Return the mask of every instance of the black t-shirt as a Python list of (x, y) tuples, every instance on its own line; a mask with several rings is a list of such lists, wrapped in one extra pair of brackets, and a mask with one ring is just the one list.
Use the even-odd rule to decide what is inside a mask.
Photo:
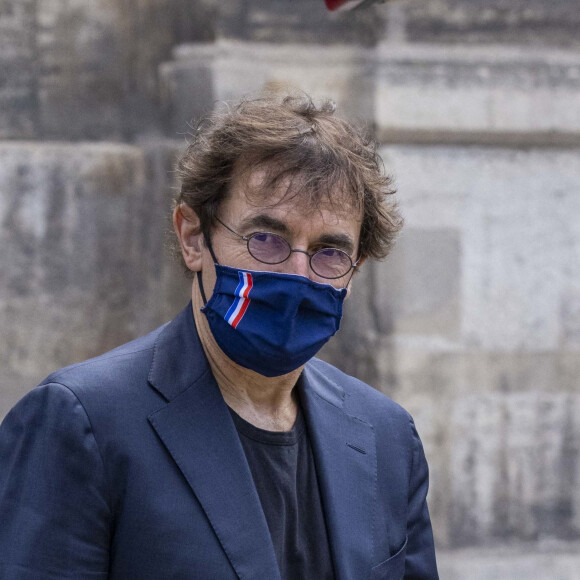
[(304, 419), (300, 408), (292, 431), (278, 432), (260, 429), (247, 422), (230, 409), (244, 449), (268, 525), (280, 570), (282, 580), (332, 580), (334, 576), (329, 544), (313, 456)]

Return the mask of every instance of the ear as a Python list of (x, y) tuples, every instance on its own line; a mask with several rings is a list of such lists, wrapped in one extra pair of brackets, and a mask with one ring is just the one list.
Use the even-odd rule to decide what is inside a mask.
[(181, 203), (174, 208), (173, 215), (173, 221), (174, 229), (179, 241), (183, 258), (186, 265), (190, 270), (196, 272), (202, 270), (202, 251), (204, 247), (199, 218), (195, 212), (186, 203)]

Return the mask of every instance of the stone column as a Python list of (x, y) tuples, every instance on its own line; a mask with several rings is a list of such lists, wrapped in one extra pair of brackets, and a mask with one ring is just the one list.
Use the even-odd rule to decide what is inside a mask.
[[(173, 315), (188, 302), (185, 288), (181, 299), (170, 305), (172, 295), (160, 281), (167, 280), (168, 257), (163, 253), (163, 238), (168, 225), (169, 191), (151, 191), (147, 183), (152, 176), (144, 151), (135, 147), (107, 143), (74, 145), (50, 143), (0, 143), (0, 242), (3, 258), (0, 262), (0, 327), (3, 333), (0, 348), (1, 383), (0, 417), (26, 392), (50, 372), (61, 366), (99, 354), (155, 327)], [(174, 287), (184, 278), (175, 270)]]
[(36, 41), (36, 0), (2, 0), (0, 6), (0, 139), (30, 138), (38, 131), (37, 106), (36, 102), (37, 96), (38, 67)]

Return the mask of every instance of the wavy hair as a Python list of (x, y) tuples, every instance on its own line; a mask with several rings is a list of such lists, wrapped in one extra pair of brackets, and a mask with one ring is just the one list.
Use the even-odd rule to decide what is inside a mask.
[(178, 164), (178, 174), (181, 185), (173, 204), (186, 203), (199, 217), (201, 230), (206, 239), (214, 226), (220, 205), (228, 194), (230, 183), (243, 172), (263, 168), (266, 177), (261, 181), (260, 191), (263, 201), (267, 201), (269, 193), (281, 186), (288, 187), (283, 199), (298, 195), (300, 205), (314, 209), (328, 204), (344, 211), (352, 210), (363, 213), (357, 258), (384, 258), (390, 251), (403, 222), (395, 203), (390, 197), (395, 193), (390, 176), (386, 175), (375, 141), (361, 128), (336, 116), (334, 102), (326, 101), (318, 106), (306, 95), (294, 96), (266, 96), (242, 101), (231, 108), (216, 112), (198, 124), (192, 140)]

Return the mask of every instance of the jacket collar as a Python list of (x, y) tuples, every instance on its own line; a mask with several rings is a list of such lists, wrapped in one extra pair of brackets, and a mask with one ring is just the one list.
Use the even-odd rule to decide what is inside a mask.
[(148, 377), (150, 384), (168, 401), (172, 400), (191, 386), (203, 375), (211, 371), (198, 335), (193, 316), (191, 300), (186, 308), (179, 313), (176, 318), (162, 329), (155, 343), (153, 358)]
[(312, 360), (306, 366), (299, 382), (300, 395), (314, 455), (335, 568), (335, 577), (341, 580), (369, 577), (372, 564), (375, 557), (374, 518), (377, 507), (377, 465), (375, 435), (372, 426), (358, 417), (349, 414), (346, 409), (346, 398), (343, 388), (331, 380), (324, 371), (326, 365), (320, 361)]
[[(275, 554), (266, 521), (245, 455), (229, 411), (213, 376), (197, 334), (190, 303), (158, 336), (149, 375), (150, 384), (169, 402), (149, 417), (150, 422), (195, 493), (239, 578), (280, 578)], [(315, 460), (336, 575), (340, 579), (368, 577), (373, 558), (373, 543), (376, 478), (376, 455), (373, 429), (369, 424), (345, 412), (345, 394), (343, 388), (327, 378), (320, 363), (311, 362), (306, 365), (298, 386)]]

